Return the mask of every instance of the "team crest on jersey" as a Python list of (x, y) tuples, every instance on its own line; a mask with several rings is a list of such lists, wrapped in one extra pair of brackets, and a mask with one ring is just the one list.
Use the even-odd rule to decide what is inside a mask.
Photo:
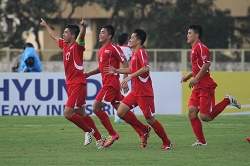
[(193, 55), (194, 51), (193, 49), (191, 53), (192, 53)]
[(203, 60), (207, 58), (206, 57), (208, 56), (204, 55), (202, 57)]
[(104, 53), (108, 53), (109, 55), (110, 51), (111, 50), (105, 50)]

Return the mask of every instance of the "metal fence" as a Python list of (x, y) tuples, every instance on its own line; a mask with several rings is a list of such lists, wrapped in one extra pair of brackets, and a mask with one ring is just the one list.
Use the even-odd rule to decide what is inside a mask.
[[(190, 54), (190, 49), (146, 49), (148, 54), (151, 68), (151, 71), (190, 71), (191, 69), (189, 54)], [(250, 71), (250, 49), (210, 49), (212, 65), (211, 66), (211, 71)], [(62, 59), (62, 51), (59, 49), (49, 49), (47, 50), (39, 50), (37, 51), (42, 61), (43, 68), (43, 72), (63, 72), (64, 70)], [(9, 49), (5, 50), (0, 50), (0, 72), (11, 72), (11, 66), (16, 56), (18, 56), (24, 50), (18, 49)], [(98, 50), (86, 50), (84, 53), (84, 63), (85, 71), (89, 71), (95, 69), (97, 66), (97, 54)]]

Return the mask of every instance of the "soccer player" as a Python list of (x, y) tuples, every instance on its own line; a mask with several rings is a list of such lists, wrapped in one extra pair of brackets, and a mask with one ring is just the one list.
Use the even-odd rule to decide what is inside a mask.
[[(132, 55), (132, 51), (130, 47), (128, 46), (129, 36), (127, 33), (123, 33), (118, 36), (118, 45), (122, 50), (124, 54), (125, 55), (128, 62), (128, 64), (130, 60)], [(119, 117), (117, 114), (116, 110), (114, 113), (115, 116), (114, 121), (115, 122), (123, 122)], [(122, 93), (125, 97), (128, 91), (129, 91), (129, 87), (123, 87), (123, 89)], [(127, 76), (127, 74), (122, 75), (125, 76), (122, 78), (126, 78)], [(125, 86), (127, 85), (126, 83)]]
[[(162, 142), (161, 150), (168, 150), (173, 146), (167, 135), (163, 127), (155, 117), (154, 94), (149, 70), (150, 68), (147, 54), (143, 47), (143, 45), (146, 39), (147, 35), (145, 31), (141, 29), (135, 29), (131, 36), (130, 40), (130, 47), (132, 48), (133, 52), (129, 68), (125, 68), (117, 69), (117, 67), (113, 66), (105, 69), (105, 72), (112, 74), (120, 73), (127, 74), (131, 73), (128, 77), (123, 80), (121, 84), (125, 84), (132, 79), (132, 89), (130, 93), (123, 99), (118, 109), (117, 113), (119, 117), (123, 119), (132, 107), (133, 108), (139, 106), (142, 111), (147, 122), (154, 130), (157, 135), (161, 138)], [(126, 123), (128, 123), (139, 128), (140, 128), (140, 124), (136, 121), (130, 121)]]
[[(227, 105), (231, 105), (237, 107), (239, 110), (241, 107), (240, 103), (230, 94), (226, 95), (224, 99), (219, 103), (215, 106), (215, 88), (218, 86), (210, 76), (209, 68), (211, 64), (210, 59), (210, 54), (209, 50), (200, 40), (202, 36), (202, 27), (199, 25), (191, 25), (188, 30), (187, 35), (187, 43), (191, 45), (192, 49), (190, 55), (190, 59), (192, 67), (192, 72), (181, 79), (181, 82), (187, 82), (192, 76), (193, 78), (189, 83), (189, 89), (193, 88), (189, 101), (188, 106), (188, 114), (193, 131), (197, 138), (197, 141), (191, 146), (203, 146), (207, 145), (203, 132), (201, 120), (206, 122), (211, 121), (223, 111)], [(200, 120), (198, 116), (199, 111), (200, 113)]]
[(124, 54), (125, 55), (128, 62), (130, 61), (132, 55), (132, 51), (130, 47), (129, 46), (129, 42), (128, 44), (129, 39), (129, 35), (127, 33), (123, 33), (119, 35), (118, 38), (118, 45), (122, 50)]
[(93, 119), (88, 115), (86, 114), (84, 104), (86, 104), (85, 97), (86, 99), (86, 78), (83, 71), (84, 70), (83, 61), (83, 53), (85, 50), (85, 37), (87, 22), (82, 18), (80, 25), (82, 26), (81, 31), (78, 25), (68, 25), (65, 29), (63, 33), (63, 39), (58, 37), (55, 31), (51, 29), (42, 18), (40, 25), (44, 27), (48, 32), (51, 37), (56, 41), (61, 49), (63, 49), (63, 56), (64, 66), (66, 78), (66, 86), (68, 95), (68, 99), (64, 110), (64, 114), (65, 118), (72, 122), (80, 128), (85, 132), (85, 140), (84, 145), (87, 145), (91, 143), (93, 134), (96, 139), (96, 145), (99, 149), (103, 148), (106, 138), (105, 136), (100, 134), (94, 123)]
[[(103, 147), (108, 147), (112, 145), (115, 141), (119, 139), (120, 135), (115, 131), (112, 125), (108, 116), (102, 109), (107, 103), (111, 103), (113, 107), (117, 110), (120, 104), (120, 101), (124, 98), (122, 95), (120, 90), (121, 88), (119, 77), (119, 74), (108, 74), (104, 72), (104, 68), (112, 66), (119, 68), (121, 62), (126, 68), (128, 65), (126, 59), (120, 47), (114, 45), (111, 41), (115, 33), (115, 28), (111, 25), (106, 25), (101, 28), (99, 36), (99, 41), (102, 45), (98, 52), (98, 66), (95, 70), (85, 73), (86, 77), (100, 73), (102, 77), (102, 83), (103, 85), (96, 98), (93, 104), (93, 111), (100, 120), (103, 125), (107, 130), (109, 134), (107, 141)], [(150, 127), (141, 123), (136, 117), (133, 112), (129, 111), (123, 118), (124, 122), (134, 121), (140, 124), (139, 128), (132, 126), (141, 138), (142, 140), (142, 148), (146, 147), (147, 140), (149, 136)]]

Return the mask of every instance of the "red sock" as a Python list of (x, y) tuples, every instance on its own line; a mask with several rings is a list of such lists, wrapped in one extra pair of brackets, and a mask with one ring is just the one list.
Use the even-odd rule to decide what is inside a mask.
[(191, 125), (193, 129), (193, 131), (195, 134), (199, 142), (206, 144), (204, 143), (206, 143), (203, 132), (202, 125), (202, 124), (199, 118), (197, 117), (190, 119)]
[(108, 116), (103, 110), (100, 110), (95, 113), (100, 120), (103, 125), (107, 130), (109, 133), (109, 135), (115, 135), (116, 133), (112, 125)]
[(226, 107), (230, 102), (231, 101), (227, 98), (224, 99), (219, 103), (216, 105), (215, 106), (210, 114), (211, 119), (213, 119), (221, 113)]
[(164, 145), (168, 145), (170, 144), (170, 140), (169, 140), (165, 131), (163, 127), (158, 121), (159, 120), (155, 120), (155, 122), (151, 125), (157, 135), (161, 138)]
[(94, 137), (97, 139), (95, 140), (99, 140), (101, 137), (101, 135), (96, 126), (93, 119), (88, 115), (87, 114), (85, 118), (84, 119), (84, 120), (89, 126), (95, 130)]
[(73, 114), (73, 115), (69, 120), (72, 122), (84, 131), (86, 132), (90, 132), (91, 130), (91, 128), (86, 124), (81, 116), (77, 114)]
[(138, 120), (136, 116), (130, 111), (128, 111), (122, 118), (126, 123), (130, 124), (139, 135), (140, 137), (142, 130), (144, 134), (146, 131), (147, 133), (148, 129), (147, 126), (142, 123), (142, 122)]

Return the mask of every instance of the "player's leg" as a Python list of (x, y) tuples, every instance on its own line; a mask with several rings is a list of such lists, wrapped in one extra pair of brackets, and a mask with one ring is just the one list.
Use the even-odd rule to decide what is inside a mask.
[(229, 94), (227, 94), (223, 100), (216, 105), (215, 106), (213, 109), (213, 110), (210, 115), (212, 120), (216, 117), (222, 112), (223, 112), (227, 105), (231, 105), (237, 107), (239, 110), (241, 107), (241, 106), (240, 102), (231, 95)]
[(195, 90), (193, 90), (190, 97), (188, 105), (188, 115), (190, 122), (191, 125), (194, 133), (197, 139), (197, 140), (192, 146), (202, 145), (206, 145), (207, 144), (205, 139), (203, 131), (202, 124), (199, 118), (198, 119), (199, 108), (198, 108), (200, 103), (199, 102), (200, 98), (199, 97), (199, 91)]
[(204, 135), (201, 121), (200, 120), (197, 115), (198, 115), (199, 110), (198, 107), (193, 106), (189, 106), (188, 112), (188, 116), (190, 120), (191, 125), (194, 133), (197, 139), (197, 141), (193, 144), (191, 145), (193, 146), (206, 145), (206, 141)]
[(200, 117), (202, 121), (208, 122), (212, 120), (211, 115), (211, 111), (212, 113), (215, 104), (214, 89), (215, 88), (203, 88), (205, 89), (200, 89), (199, 92), (199, 103), (200, 103), (199, 105)]
[(230, 102), (231, 101), (227, 98), (226, 98), (218, 104), (215, 107), (215, 92), (214, 88), (208, 88), (204, 89), (201, 89), (200, 92), (200, 117), (202, 121), (207, 121), (205, 122), (211, 121), (218, 115), (223, 111)]
[(165, 130), (164, 129), (164, 128), (160, 122), (154, 117), (156, 116), (153, 116), (149, 117), (145, 117), (145, 118), (147, 121), (151, 126), (154, 130), (155, 133), (161, 138), (163, 143), (161, 149), (163, 150), (167, 150), (171, 149), (172, 145), (172, 144), (167, 135)]
[[(85, 84), (80, 84), (76, 87), (78, 87), (77, 92), (78, 98), (76, 95), (77, 99), (77, 105), (82, 105), (82, 107), (81, 107), (74, 112), (78, 114), (79, 114), (88, 125), (95, 131), (94, 134), (94, 138), (95, 136), (96, 140), (100, 140), (101, 139), (101, 135), (96, 126), (93, 120), (85, 111), (86, 97), (87, 89)], [(88, 145), (93, 140), (89, 137), (92, 137), (92, 132), (86, 132), (85, 135), (85, 140), (84, 145)]]
[[(126, 122), (132, 119), (137, 123), (141, 123), (133, 112), (129, 110), (128, 112), (127, 110), (126, 116), (123, 116), (124, 121)], [(144, 133), (142, 129), (144, 129), (138, 128), (139, 127), (132, 125), (134, 124), (130, 124), (131, 126), (136, 132), (139, 136), (141, 139), (141, 137)], [(150, 128), (149, 126), (145, 125), (144, 124), (145, 127)]]
[[(161, 148), (163, 149), (161, 150), (167, 150), (171, 148), (172, 144), (167, 135), (161, 123), (156, 119), (154, 115), (155, 113), (154, 98), (152, 97), (139, 97), (138, 104), (141, 109), (148, 124), (153, 128), (155, 133), (160, 137), (163, 143)], [(144, 137), (149, 137), (146, 135), (144, 135)], [(147, 139), (148, 138), (144, 138), (146, 141)], [(144, 143), (147, 144), (147, 141)], [(143, 143), (143, 139), (142, 140)]]
[(100, 134), (100, 133), (95, 124), (93, 119), (85, 112), (85, 107), (81, 107), (83, 108), (77, 109), (75, 113), (80, 115), (88, 126), (90, 126), (90, 127), (95, 130), (93, 130), (90, 132), (85, 132), (85, 139), (84, 144), (85, 146), (90, 144), (92, 141), (92, 136), (94, 136), (96, 140), (96, 145), (98, 148), (99, 149), (103, 148), (106, 140), (106, 136)]
[[(143, 124), (142, 122), (138, 120), (136, 116), (130, 111), (131, 107), (130, 107), (124, 103), (121, 103), (119, 107), (118, 108), (117, 113), (119, 117), (123, 119), (126, 123), (130, 124), (138, 134), (142, 140), (142, 144), (141, 147), (144, 148), (146, 147), (147, 141), (148, 136), (149, 138), (149, 133), (151, 129), (151, 127)], [(123, 102), (127, 102), (125, 101), (123, 100)], [(127, 98), (126, 96), (125, 100)]]
[(103, 125), (107, 130), (109, 134), (107, 141), (104, 146), (104, 147), (108, 147), (114, 143), (114, 141), (118, 140), (120, 136), (114, 129), (109, 118), (109, 117), (102, 109), (106, 104), (104, 103), (109, 102), (111, 103), (115, 99), (117, 91), (114, 88), (110, 87), (103, 87), (99, 92), (93, 105), (93, 111), (97, 116), (100, 120)]
[(103, 125), (107, 130), (110, 136), (111, 135), (117, 135), (117, 134), (112, 125), (108, 115), (107, 115), (105, 111), (102, 110), (102, 109), (108, 102), (112, 102), (115, 97), (116, 93), (115, 95), (116, 91), (112, 88), (108, 87), (102, 87), (97, 96), (94, 102), (93, 107), (92, 106), (93, 111), (100, 120)]
[[(125, 122), (130, 120), (133, 119), (133, 121), (137, 122), (135, 123), (140, 123), (140, 122), (137, 118), (133, 112), (129, 111), (125, 110), (127, 111), (123, 112), (125, 113), (121, 115), (122, 117), (125, 121)], [(121, 94), (117, 94), (117, 96), (115, 102), (112, 102), (112, 106), (117, 110), (118, 110), (118, 106), (119, 108), (121, 102), (124, 98), (124, 96), (120, 93)], [(139, 137), (141, 137), (143, 133), (143, 130), (142, 130), (136, 126), (135, 127), (132, 123), (131, 127), (138, 133)], [(131, 105), (135, 106), (138, 104), (134, 103)], [(134, 95), (130, 94), (130, 97), (129, 97), (127, 98), (131, 98), (131, 96), (133, 96)], [(132, 99), (133, 103), (135, 100), (136, 99)], [(145, 127), (149, 127), (147, 126), (145, 125)], [(128, 109), (130, 110), (132, 108)], [(123, 115), (127, 114), (126, 115), (126, 116)]]
[(116, 133), (116, 132), (113, 127), (108, 116), (105, 111), (102, 110), (102, 109), (106, 104), (99, 101), (95, 100), (93, 106), (93, 111), (100, 120), (100, 121), (106, 129), (108, 131), (109, 135), (115, 135)]
[[(84, 84), (74, 84), (72, 85), (67, 85), (68, 98), (64, 111), (64, 117), (69, 120), (75, 124), (84, 131), (87, 132), (91, 132), (92, 130), (84, 121), (80, 115), (79, 114), (75, 114), (75, 110), (76, 110), (83, 107), (82, 106), (85, 104), (85, 95), (84, 97), (81, 90), (84, 90)], [(79, 100), (79, 98), (84, 98), (81, 100)]]
[(92, 138), (93, 136), (96, 132), (100, 134), (98, 130), (96, 128), (96, 130), (92, 127), (85, 121), (83, 117), (87, 116), (86, 115), (85, 108), (84, 106), (80, 108), (76, 110), (75, 110), (74, 114), (77, 115), (79, 115), (82, 119), (84, 122), (85, 123), (91, 128), (91, 131), (89, 131), (85, 132), (85, 137), (84, 144), (85, 146), (90, 144), (92, 142)]
[(123, 99), (121, 105), (119, 105), (120, 110), (118, 114), (118, 116), (122, 118), (126, 123), (130, 124), (133, 128), (138, 134), (140, 138), (146, 133), (150, 133), (149, 132), (151, 128), (149, 127), (151, 126), (145, 125), (140, 121), (138, 119), (132, 111), (130, 111), (132, 108), (137, 106), (138, 105), (136, 99), (137, 101), (137, 97), (133, 94), (135, 93), (131, 92)]
[[(95, 124), (93, 119), (88, 115), (86, 114), (85, 118), (83, 118), (86, 123), (92, 128), (93, 128), (95, 132), (94, 131), (94, 136), (96, 140), (96, 145), (98, 149), (102, 149), (103, 148), (106, 141), (106, 136), (102, 135), (97, 128)], [(88, 139), (88, 135), (91, 134), (86, 132), (85, 135), (85, 140), (84, 144), (87, 145), (89, 144), (88, 141), (89, 143)]]
[(207, 122), (212, 121), (215, 117), (216, 116), (223, 111), (228, 104), (229, 101), (225, 100), (220, 103), (218, 104), (220, 105), (215, 106), (215, 92), (214, 88), (202, 88), (204, 89), (200, 89), (200, 94), (199, 92), (200, 98), (199, 96), (200, 106), (200, 117), (202, 121), (206, 121)]
[(76, 125), (80, 128), (85, 132), (91, 132), (92, 130), (84, 121), (80, 115), (74, 113), (75, 109), (73, 108), (71, 108), (67, 106), (65, 106), (64, 113), (64, 117), (75, 124)]

